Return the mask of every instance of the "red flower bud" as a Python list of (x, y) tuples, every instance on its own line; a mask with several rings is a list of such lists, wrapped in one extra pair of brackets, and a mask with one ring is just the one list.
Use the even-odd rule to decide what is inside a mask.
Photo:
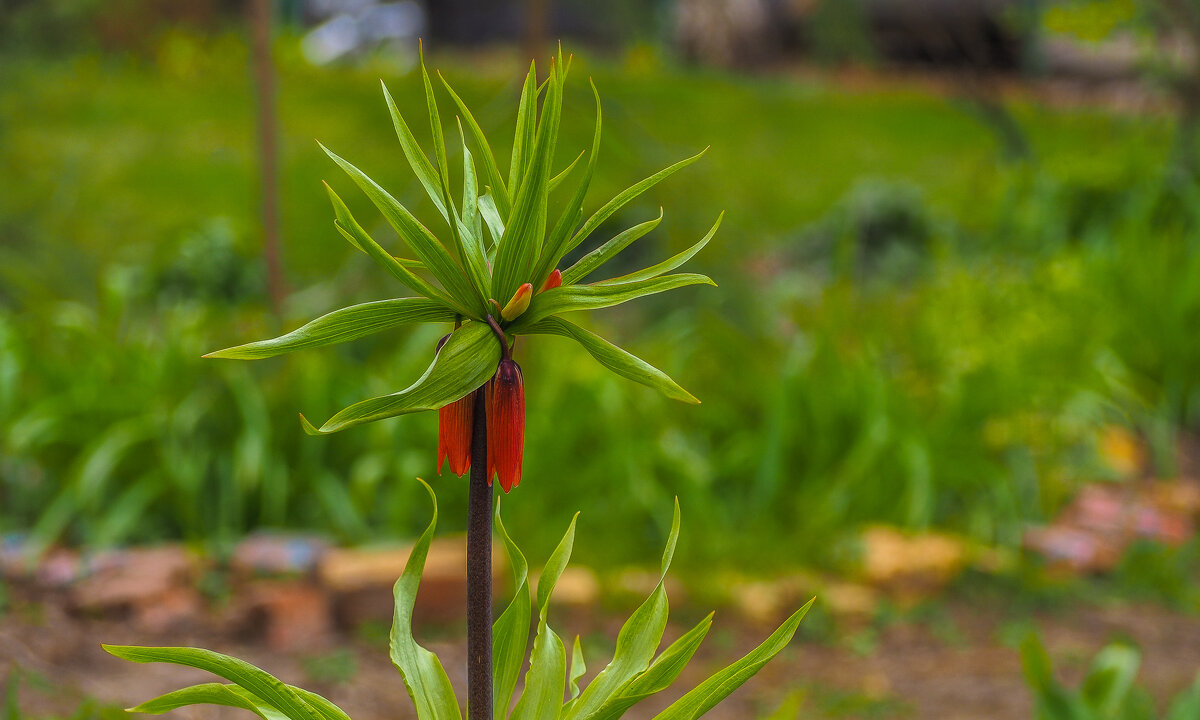
[(460, 477), (469, 471), (471, 462), (471, 446), (475, 392), (473, 391), (466, 396), (439, 409), (439, 427), (438, 472), (440, 476), (443, 463), (448, 457), (450, 471)]
[(488, 471), (489, 486), (494, 475), (499, 477), (500, 485), (506, 493), (520, 484), (522, 467), (525, 417), (525, 407), (522, 374), (516, 362), (508, 358), (501, 360), (495, 375), (486, 388)]
[(549, 274), (541, 290), (544, 291), (562, 286), (562, 271), (556, 268)]

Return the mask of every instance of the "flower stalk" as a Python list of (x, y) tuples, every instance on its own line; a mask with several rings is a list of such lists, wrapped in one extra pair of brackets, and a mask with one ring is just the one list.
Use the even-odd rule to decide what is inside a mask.
[(491, 552), (493, 505), (493, 494), (488, 475), (487, 421), (485, 409), (485, 393), (477, 391), (474, 395), (473, 423), (471, 437), (471, 462), (468, 495), (467, 570), (468, 720), (492, 720), (493, 697), (492, 642), (492, 579)]

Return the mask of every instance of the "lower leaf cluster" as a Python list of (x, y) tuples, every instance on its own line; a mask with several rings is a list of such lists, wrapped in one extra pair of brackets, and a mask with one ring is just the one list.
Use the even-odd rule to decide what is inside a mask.
[[(668, 617), (669, 606), (664, 581), (678, 538), (681, 515), (676, 501), (671, 532), (662, 558), (660, 582), (620, 629), (612, 661), (581, 691), (578, 682), (585, 672), (579, 637), (575, 637), (568, 670), (566, 645), (548, 624), (549, 600), (569, 561), (575, 538), (575, 518), (545, 565), (537, 586), (538, 625), (521, 693), (514, 707), (512, 701), (525, 659), (532, 609), (529, 590), (527, 561), (504, 527), (497, 509), (496, 527), (510, 557), (516, 593), (493, 626), (494, 717), (515, 720), (615, 720), (639, 702), (671, 686), (690, 661), (712, 625), (712, 613), (658, 653)], [(225, 679), (231, 684), (207, 683), (178, 690), (134, 707), (131, 711), (157, 715), (186, 705), (211, 704), (242, 708), (268, 720), (350, 720), (345, 713), (323, 697), (289, 685), (244, 661), (204, 649), (104, 646), (109, 653), (134, 662), (166, 662), (203, 669)], [(412, 634), (412, 611), (437, 520), (436, 496), (426, 484), (434, 505), (432, 520), (414, 547), (402, 575), (395, 585), (395, 611), (390, 642), (390, 657), (401, 674), (420, 720), (461, 719), (462, 715), (452, 686), (438, 657), (418, 644)], [(792, 615), (758, 647), (699, 684), (655, 716), (655, 720), (690, 720), (701, 717), (755, 674), (789, 643), (813, 600)]]

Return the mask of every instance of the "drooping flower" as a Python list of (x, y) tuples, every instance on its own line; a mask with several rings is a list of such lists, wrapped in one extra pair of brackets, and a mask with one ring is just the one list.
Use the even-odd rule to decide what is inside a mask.
[(522, 472), (525, 414), (525, 404), (522, 373), (518, 364), (507, 356), (501, 360), (495, 375), (486, 386), (488, 468), (487, 473), (489, 486), (494, 476), (498, 478), (502, 489), (507, 493), (520, 484)]

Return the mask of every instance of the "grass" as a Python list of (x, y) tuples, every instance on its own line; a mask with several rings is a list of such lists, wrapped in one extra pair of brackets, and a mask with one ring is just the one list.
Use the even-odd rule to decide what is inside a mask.
[[(665, 536), (665, 507), (679, 494), (687, 517), (684, 567), (699, 571), (721, 562), (774, 570), (805, 560), (836, 564), (840, 537), (862, 521), (948, 527), (990, 541), (1015, 542), (1024, 523), (1054, 509), (1080, 480), (1106, 476), (1093, 450), (1100, 427), (1118, 421), (1170, 444), (1172, 429), (1196, 425), (1200, 262), (1187, 192), (1162, 180), (1171, 127), (1165, 119), (1016, 105), (1038, 160), (1033, 165), (1003, 166), (989, 131), (953, 100), (909, 89), (843, 90), (827, 81), (740, 77), (643, 63), (634, 68), (586, 55), (575, 58), (565, 108), (559, 168), (589, 141), (593, 109), (585, 78), (593, 77), (604, 101), (604, 143), (589, 210), (634, 180), (711, 143), (703, 163), (653, 190), (599, 231), (601, 236), (671, 209), (659, 231), (628, 251), (658, 258), (694, 242), (721, 208), (728, 212), (718, 238), (695, 261), (722, 289), (685, 291), (673, 305), (651, 299), (635, 313), (602, 315), (623, 345), (672, 374), (705, 401), (699, 408), (673, 404), (611, 376), (569, 345), (549, 338), (538, 355), (523, 357), (529, 396), (526, 484), (504, 505), (519, 539), (544, 554), (566, 512), (583, 507), (580, 560), (604, 565), (638, 561)], [(152, 57), (5, 57), (0, 67), (0, 405), (0, 530), (32, 531), (34, 540), (102, 545), (177, 536), (221, 549), (255, 526), (311, 527), (349, 541), (412, 533), (422, 522), (414, 475), (431, 476), (436, 446), (432, 416), (410, 417), (316, 441), (300, 435), (296, 412), (319, 417), (360, 398), (401, 388), (422, 369), (437, 338), (419, 333), (391, 333), (337, 348), (241, 367), (199, 360), (200, 353), (271, 333), (257, 261), (253, 128), (245, 49), (236, 37), (168, 33)], [(421, 107), (419, 81), (376, 60), (350, 68), (314, 69), (300, 61), (293, 41), (278, 45), (284, 252), (291, 295), (282, 325), (290, 327), (339, 305), (390, 296), (396, 287), (336, 236), (320, 181), (327, 178), (378, 237), (388, 237), (380, 218), (320, 154), (313, 137), (355, 162), (424, 218), (434, 212), (402, 161), (377, 84), (382, 75), (402, 108)], [(513, 122), (515, 62), (501, 54), (432, 56), (491, 133), (503, 138)], [(465, 503), (465, 485), (444, 477), (438, 484), (450, 529)]]

